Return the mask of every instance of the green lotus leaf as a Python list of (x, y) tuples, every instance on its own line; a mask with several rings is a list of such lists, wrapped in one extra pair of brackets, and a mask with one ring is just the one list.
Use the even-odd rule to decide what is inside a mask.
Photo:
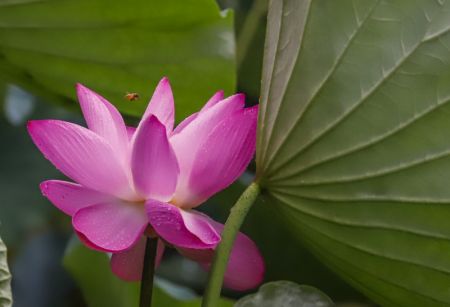
[(429, 0), (360, 0), (311, 0), (271, 1), (268, 18), (257, 148), (257, 178), (274, 204), (290, 223), (292, 232), (301, 240), (325, 263), (351, 284), (383, 306), (449, 306), (450, 300), (450, 136), (450, 2)]

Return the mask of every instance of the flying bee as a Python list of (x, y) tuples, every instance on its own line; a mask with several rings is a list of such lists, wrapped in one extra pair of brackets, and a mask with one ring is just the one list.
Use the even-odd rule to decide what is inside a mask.
[(137, 93), (129, 93), (127, 92), (125, 96), (123, 97), (129, 101), (135, 101), (139, 99), (139, 94)]

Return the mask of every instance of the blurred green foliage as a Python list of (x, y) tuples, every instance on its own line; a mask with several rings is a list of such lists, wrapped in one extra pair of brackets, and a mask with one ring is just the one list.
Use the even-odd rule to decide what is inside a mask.
[[(79, 241), (74, 238), (68, 248), (64, 260), (64, 264), (77, 281), (89, 306), (96, 307), (108, 307), (112, 306), (119, 307), (123, 307), (138, 306), (139, 292), (139, 283), (132, 283), (123, 281), (114, 276), (110, 269), (108, 255), (90, 250), (83, 246)], [(156, 307), (163, 307), (167, 306), (174, 307), (199, 307), (202, 299), (198, 298), (185, 300), (176, 299), (159, 287), (155, 285), (153, 296), (152, 305)], [(234, 305), (231, 300), (222, 299), (217, 307), (230, 307)]]
[[(0, 139), (4, 142), (0, 152), (0, 190), (1, 194), (0, 219), (0, 228), (3, 238), (10, 249), (14, 253), (32, 233), (47, 228), (50, 223), (58, 223), (60, 214), (54, 210), (42, 196), (39, 190), (39, 183), (45, 179), (54, 178), (61, 178), (61, 174), (38, 152), (29, 137), (24, 124), (13, 125), (3, 117), (0, 121)], [(57, 118), (70, 120), (79, 119), (62, 109), (51, 107), (40, 102), (36, 103), (32, 114), (33, 118)]]
[[(235, 46), (233, 28), (233, 17), (231, 11), (220, 12), (214, 0), (164, 1), (133, 0), (126, 3), (106, 0), (26, 1), (17, 0), (0, 2), (0, 78), (13, 82), (48, 99), (66, 102), (75, 100), (74, 84), (78, 82), (82, 83), (105, 96), (124, 113), (139, 116), (143, 111), (157, 82), (164, 76), (169, 77), (173, 86), (177, 105), (177, 120), (182, 119), (200, 107), (219, 88), (230, 94), (235, 90)], [(131, 103), (123, 98), (126, 92), (139, 92), (141, 99)]]
[(262, 62), (264, 47), (264, 42), (266, 27), (266, 18), (267, 8), (269, 0), (218, 0), (223, 8), (229, 8), (233, 9), (235, 17), (236, 53), (237, 76), (238, 90), (248, 95), (251, 104), (259, 103), (259, 97), (261, 80)]

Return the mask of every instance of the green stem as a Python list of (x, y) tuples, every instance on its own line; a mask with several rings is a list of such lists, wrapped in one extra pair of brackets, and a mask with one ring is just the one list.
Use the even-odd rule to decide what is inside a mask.
[(202, 307), (214, 307), (218, 305), (224, 276), (233, 244), (240, 228), (249, 210), (256, 199), (260, 192), (260, 188), (257, 183), (253, 182), (243, 193), (231, 210), (222, 232), (222, 239), (216, 250), (214, 257), (212, 266), (210, 271), (208, 284), (203, 298)]
[(152, 302), (152, 298), (153, 284), (155, 263), (157, 247), (157, 243), (158, 239), (156, 238), (152, 238), (148, 237), (146, 241), (144, 260), (141, 282), (140, 295), (140, 300), (139, 307), (151, 307)]

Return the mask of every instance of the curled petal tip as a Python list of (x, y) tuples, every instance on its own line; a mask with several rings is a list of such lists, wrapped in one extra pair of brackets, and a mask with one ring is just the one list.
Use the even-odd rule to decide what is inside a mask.
[(168, 77), (166, 76), (164, 76), (160, 81), (161, 84), (169, 84), (170, 86), (170, 82)]
[(171, 85), (170, 81), (168, 77), (164, 76), (159, 82), (157, 86), (157, 88), (160, 88), (166, 90), (170, 90), (168, 91), (172, 92)]
[(213, 97), (217, 97), (218, 100), (222, 100), (224, 97), (224, 90), (218, 90), (214, 95)]
[(243, 93), (236, 93), (234, 96), (237, 98), (242, 100), (245, 101), (246, 97), (247, 96)]
[(47, 197), (48, 185), (47, 181), (43, 181), (45, 182), (40, 183), (39, 187), (41, 192), (43, 196)]
[(244, 112), (248, 114), (250, 114), (257, 115), (259, 107), (258, 106), (260, 105), (255, 105), (244, 109)]
[(83, 99), (82, 95), (95, 96), (99, 96), (98, 94), (83, 84), (81, 83), (76, 83), (76, 85), (75, 86), (79, 101), (82, 103)]
[(27, 121), (27, 129), (30, 130), (35, 124), (36, 122), (37, 124), (38, 120), (31, 120)]
[(245, 106), (246, 96), (244, 93), (237, 93), (224, 99), (223, 101), (232, 101), (238, 105), (242, 108), (246, 107)]
[(151, 114), (155, 115), (167, 128), (167, 133), (172, 132), (174, 123), (174, 100), (172, 90), (169, 81), (167, 77), (163, 77), (158, 84), (155, 89), (145, 112), (142, 118), (141, 123)]
[(50, 122), (54, 120), (29, 120), (26, 125), (28, 133), (29, 133), (33, 141), (35, 141), (34, 138), (34, 137), (36, 133), (36, 129), (40, 128), (38, 127), (44, 125), (45, 125), (46, 122)]
[(41, 183), (39, 187), (41, 192), (42, 196), (47, 197), (48, 187), (46, 183)]
[(77, 92), (78, 93), (87, 91), (91, 91), (90, 89), (81, 83), (76, 83), (75, 87)]
[(153, 114), (152, 114), (145, 119), (143, 120), (149, 122), (154, 122), (162, 125), (158, 118)]

